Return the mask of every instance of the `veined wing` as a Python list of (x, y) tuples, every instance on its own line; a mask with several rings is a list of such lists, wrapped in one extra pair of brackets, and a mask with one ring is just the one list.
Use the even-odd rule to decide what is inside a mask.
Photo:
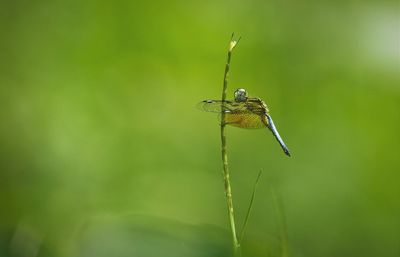
[(196, 106), (200, 109), (200, 110), (208, 112), (212, 112), (219, 113), (223, 112), (228, 113), (233, 113), (248, 112), (247, 106), (245, 102), (238, 102), (227, 100), (224, 101), (220, 100), (205, 100), (201, 102)]

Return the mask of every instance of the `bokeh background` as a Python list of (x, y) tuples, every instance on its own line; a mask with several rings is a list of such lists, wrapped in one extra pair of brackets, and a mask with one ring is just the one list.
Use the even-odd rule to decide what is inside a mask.
[(292, 153), (292, 158), (286, 157), (269, 131), (228, 128), (228, 149), (236, 215), (239, 231), (244, 219), (255, 179), (259, 170), (263, 172), (242, 246), (244, 256), (345, 257), (394, 257), (400, 255), (400, 159), (399, 155), (400, 107), (400, 13), (397, 1), (188, 1), (37, 1), (13, 0), (0, 3), (0, 256), (10, 257), (173, 256), (229, 256), (231, 245), (221, 171), (219, 129), (216, 115), (198, 111), (195, 106), (200, 100), (220, 98), (227, 47), (232, 32), (243, 37), (233, 54), (228, 95), (240, 86), (266, 101), (279, 131)]

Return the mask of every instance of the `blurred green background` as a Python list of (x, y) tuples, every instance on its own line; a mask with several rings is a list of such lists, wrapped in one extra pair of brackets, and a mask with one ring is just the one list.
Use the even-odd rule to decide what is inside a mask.
[(279, 131), (292, 153), (292, 158), (286, 157), (269, 131), (228, 128), (228, 149), (238, 227), (243, 223), (254, 181), (259, 170), (264, 170), (242, 246), (244, 256), (282, 256), (309, 257), (336, 256), (391, 257), (400, 256), (400, 161), (398, 148), (400, 125), (400, 14), (398, 1), (207, 1), (43, 1), (5, 0), (0, 5), (0, 242), (0, 256), (20, 257), (47, 256), (62, 257), (89, 256), (229, 256), (230, 239), (221, 171), (219, 125), (216, 115), (200, 112), (194, 106), (203, 99), (216, 99), (220, 97), (227, 48), (232, 31), (243, 38), (233, 54), (228, 95), (240, 86), (266, 101)]

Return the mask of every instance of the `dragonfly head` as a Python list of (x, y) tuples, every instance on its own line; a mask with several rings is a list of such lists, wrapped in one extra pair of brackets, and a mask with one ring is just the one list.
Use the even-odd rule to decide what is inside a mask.
[(247, 100), (248, 96), (247, 91), (245, 90), (246, 89), (241, 88), (237, 89), (234, 93), (234, 98), (236, 102), (245, 102)]

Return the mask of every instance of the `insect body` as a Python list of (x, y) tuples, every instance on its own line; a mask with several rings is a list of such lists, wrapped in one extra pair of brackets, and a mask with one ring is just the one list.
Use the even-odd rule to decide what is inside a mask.
[(199, 106), (203, 111), (219, 113), (224, 116), (224, 121), (226, 125), (249, 129), (268, 128), (277, 140), (286, 155), (291, 156), (289, 151), (278, 132), (269, 113), (267, 105), (259, 98), (249, 98), (246, 89), (237, 89), (234, 94), (234, 100), (205, 100), (199, 103)]

